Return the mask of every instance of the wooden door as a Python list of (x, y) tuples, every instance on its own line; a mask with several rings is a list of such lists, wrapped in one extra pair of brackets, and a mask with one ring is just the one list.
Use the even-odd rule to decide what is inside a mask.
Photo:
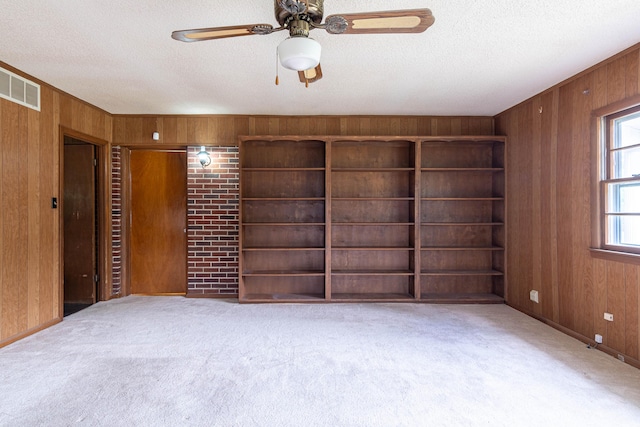
[(186, 151), (166, 151), (132, 150), (130, 158), (131, 208), (130, 251), (130, 274), (131, 294), (185, 294), (187, 286), (187, 241), (186, 237), (187, 203), (187, 188)]
[(64, 302), (71, 303), (93, 304), (96, 300), (96, 230), (96, 221), (95, 147), (69, 138), (65, 138), (64, 153), (64, 194), (63, 198), (64, 220)]

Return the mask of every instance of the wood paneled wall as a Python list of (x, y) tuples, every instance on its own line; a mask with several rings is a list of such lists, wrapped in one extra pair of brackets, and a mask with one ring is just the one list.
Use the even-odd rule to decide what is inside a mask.
[(0, 98), (0, 205), (2, 209), (0, 213), (0, 346), (6, 344), (58, 321), (62, 313), (61, 294), (60, 210), (51, 208), (52, 197), (57, 197), (60, 204), (63, 198), (60, 192), (60, 151), (63, 143), (60, 139), (60, 126), (110, 142), (112, 135), (112, 119), (110, 115), (75, 98), (51, 87), (5, 64), (0, 63), (5, 68), (41, 84), (41, 108), (39, 112)]
[[(237, 146), (237, 136), (242, 135), (352, 135), (356, 136), (381, 135), (416, 136), (445, 135), (493, 135), (493, 117), (438, 117), (416, 116), (247, 116), (116, 116), (114, 118), (114, 145), (162, 145), (195, 146), (199, 145), (220, 146)], [(155, 130), (160, 132), (160, 141), (152, 141), (152, 134)]]
[[(496, 116), (496, 134), (508, 136), (508, 238), (509, 304), (580, 336), (592, 339), (596, 333), (603, 335), (604, 349), (613, 354), (623, 354), (632, 364), (638, 364), (640, 340), (639, 330), (640, 266), (635, 263), (594, 258), (589, 249), (592, 245), (593, 230), (597, 225), (597, 215), (593, 215), (592, 205), (596, 202), (593, 190), (597, 172), (594, 165), (597, 145), (593, 110), (640, 95), (640, 44)], [(534, 289), (540, 291), (540, 304), (529, 301), (529, 292)], [(604, 311), (614, 313), (614, 323), (603, 320)]]

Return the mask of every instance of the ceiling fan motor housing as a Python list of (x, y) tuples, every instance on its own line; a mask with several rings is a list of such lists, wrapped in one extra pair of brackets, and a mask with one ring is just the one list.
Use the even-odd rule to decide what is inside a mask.
[[(323, 3), (324, 0), (306, 0), (308, 7), (307, 11), (298, 18), (300, 19), (307, 20), (307, 19), (315, 24), (321, 24), (323, 17), (324, 8)], [(281, 26), (286, 26), (285, 24), (292, 19), (292, 14), (282, 6), (280, 0), (275, 0), (274, 3), (275, 15), (276, 19)], [(297, 0), (300, 3), (305, 4), (305, 0)], [(288, 0), (291, 1), (297, 1), (295, 0)]]

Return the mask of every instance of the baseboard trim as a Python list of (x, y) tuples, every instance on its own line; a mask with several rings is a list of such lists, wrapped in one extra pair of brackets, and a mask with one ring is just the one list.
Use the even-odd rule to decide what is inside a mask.
[(38, 326), (27, 330), (18, 334), (12, 336), (4, 340), (0, 341), (0, 349), (22, 339), (48, 328), (62, 321), (62, 318), (58, 317), (42, 324)]
[(597, 349), (615, 358), (620, 359), (621, 355), (624, 359), (624, 362), (640, 370), (640, 360), (634, 358), (605, 345), (601, 344), (597, 344), (594, 340), (568, 328), (526, 309), (507, 302), (507, 305), (557, 330)]
[(219, 299), (232, 299), (237, 301), (238, 299), (238, 295), (236, 294), (218, 294), (196, 293), (187, 293), (185, 296), (188, 298), (196, 298)]

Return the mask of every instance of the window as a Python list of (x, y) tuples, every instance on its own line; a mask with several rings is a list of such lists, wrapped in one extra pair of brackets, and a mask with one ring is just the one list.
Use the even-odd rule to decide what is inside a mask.
[(604, 249), (636, 253), (640, 254), (640, 106), (604, 117), (604, 131), (603, 138), (602, 175), (600, 192), (603, 196), (602, 211), (602, 245)]

